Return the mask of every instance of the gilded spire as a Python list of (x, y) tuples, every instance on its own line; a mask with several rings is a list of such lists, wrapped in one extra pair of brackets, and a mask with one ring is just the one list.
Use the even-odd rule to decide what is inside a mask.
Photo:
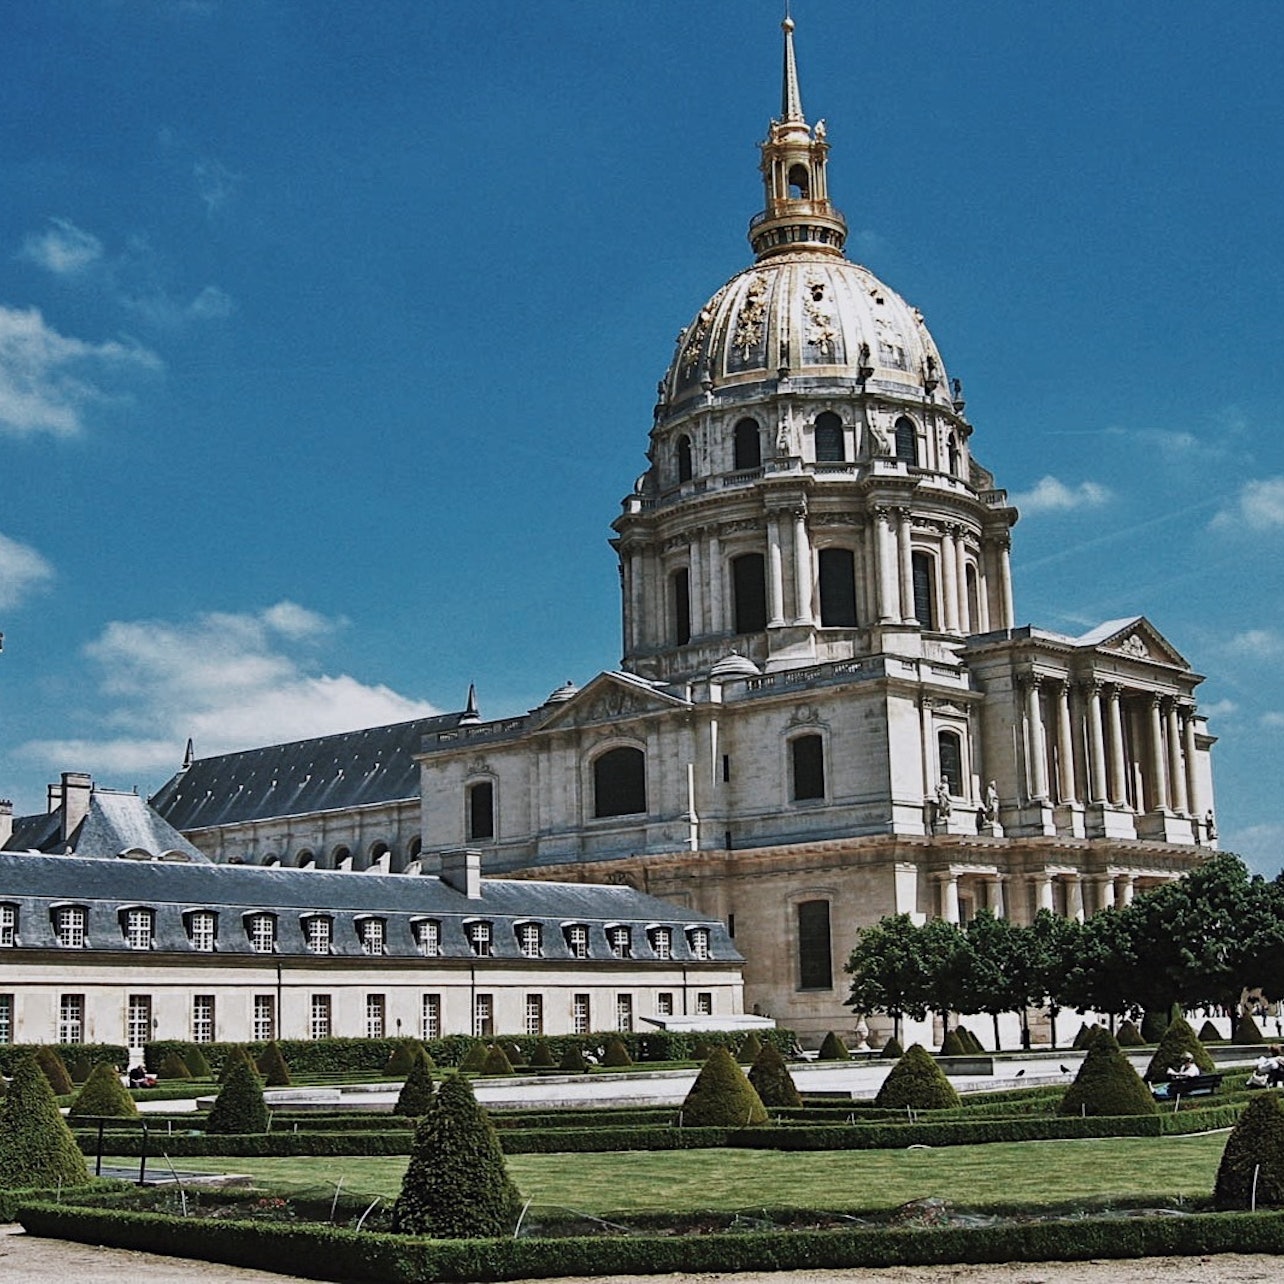
[(784, 35), (782, 92), (782, 120), (787, 123), (804, 122), (805, 118), (802, 106), (793, 41), (794, 21), (787, 15), (781, 24)]

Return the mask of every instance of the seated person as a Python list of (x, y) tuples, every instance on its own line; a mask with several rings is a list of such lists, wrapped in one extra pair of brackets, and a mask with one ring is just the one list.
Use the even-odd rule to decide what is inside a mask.
[(1197, 1077), (1202, 1073), (1195, 1061), (1192, 1053), (1188, 1052), (1182, 1056), (1179, 1066), (1176, 1068), (1168, 1067), (1167, 1074), (1170, 1080), (1184, 1078)]
[(139, 1065), (130, 1068), (128, 1073), (129, 1087), (135, 1089), (147, 1087), (154, 1087), (156, 1083), (156, 1078), (148, 1073), (143, 1066)]

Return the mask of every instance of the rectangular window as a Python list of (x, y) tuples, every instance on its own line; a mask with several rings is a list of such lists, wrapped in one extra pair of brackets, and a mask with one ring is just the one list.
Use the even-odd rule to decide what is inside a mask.
[(854, 556), (850, 550), (838, 548), (826, 548), (818, 552), (818, 573), (822, 627), (857, 627)]
[(434, 920), (422, 920), (414, 923), (414, 931), (418, 952), (425, 957), (437, 957), (441, 955), (440, 932), (440, 923)]
[(330, 1038), (332, 1033), (332, 1009), (331, 994), (312, 994), (310, 1008), (310, 1034), (312, 1039), (316, 1040)]
[(474, 1006), (473, 1033), (475, 1037), (491, 1037), (494, 1032), (494, 1018), (493, 995), (480, 993), (475, 995)]
[(690, 577), (688, 568), (682, 568), (675, 572), (672, 579), (673, 587), (674, 620), (675, 640), (677, 645), (685, 645), (689, 642), (691, 635)]
[(722, 754), (722, 782), (729, 783), (731, 776), (731, 762), (729, 754)]
[(382, 956), (385, 952), (385, 924), (383, 919), (375, 918), (370, 918), (360, 921), (360, 938), (363, 953), (367, 955)]
[(137, 950), (151, 950), (153, 942), (153, 913), (149, 908), (129, 909), (126, 915), (125, 932), (127, 948)]
[(127, 1001), (126, 1044), (131, 1050), (142, 1049), (152, 1036), (152, 999), (150, 995), (130, 994)]
[(257, 1042), (265, 1042), (273, 1040), (276, 1036), (275, 1003), (275, 996), (270, 994), (254, 995), (253, 1002), (252, 1039)]
[(608, 929), (608, 938), (613, 956), (621, 959), (631, 957), (631, 932), (627, 926), (615, 926)]
[(697, 992), (696, 997), (695, 1011), (697, 1016), (713, 1016), (713, 997), (712, 992)]
[(580, 959), (587, 958), (589, 954), (589, 936), (587, 926), (579, 924), (569, 925), (565, 930), (568, 947), (573, 957)]
[(0, 1044), (8, 1044), (13, 1042), (14, 1022), (14, 996), (10, 994), (0, 994)]
[(616, 1000), (616, 1029), (623, 1032), (631, 1032), (633, 1028), (633, 996), (629, 994), (618, 994)]
[(85, 947), (86, 921), (86, 912), (84, 907), (61, 907), (55, 913), (55, 931), (58, 944), (66, 948), (81, 948)]
[(653, 952), (657, 959), (667, 960), (671, 958), (672, 950), (672, 934), (670, 929), (666, 927), (658, 927), (651, 930), (650, 939)]
[(193, 948), (198, 951), (211, 952), (215, 949), (217, 917), (213, 911), (195, 911), (188, 916), (190, 940)]
[(328, 955), (331, 949), (332, 923), (330, 918), (323, 916), (314, 916), (305, 920), (305, 927), (306, 947), (308, 952), (319, 955)]
[(271, 914), (253, 914), (248, 921), (248, 933), (251, 950), (255, 952), (270, 953), (274, 951), (276, 922)]
[(495, 831), (494, 818), (494, 787), (492, 781), (479, 781), (467, 787), (468, 836), (469, 840), (489, 840), (494, 838)]
[(525, 999), (524, 1026), (524, 1034), (538, 1036), (543, 1034), (543, 996), (539, 994), (526, 994)]
[(11, 947), (15, 945), (17, 940), (17, 907), (9, 904), (0, 905), (0, 947)]
[(198, 994), (193, 996), (192, 1039), (193, 1043), (212, 1043), (215, 1037), (215, 996)]
[(793, 782), (793, 799), (799, 801), (825, 798), (824, 742), (820, 735), (808, 734), (797, 737), (790, 742)]
[(656, 1012), (658, 1016), (672, 1016), (674, 1012), (674, 996), (672, 992), (659, 992), (656, 997)]
[(425, 993), (422, 998), (421, 1038), (425, 1040), (437, 1039), (441, 1037), (441, 995), (436, 993)]
[(573, 1033), (578, 1034), (588, 1034), (591, 1029), (591, 1017), (590, 996), (586, 993), (578, 993), (573, 995), (572, 1015)]
[(704, 928), (694, 928), (689, 931), (689, 942), (692, 954), (698, 960), (707, 960), (710, 956), (710, 950), (709, 945), (710, 941), (708, 929)]
[(728, 913), (727, 920), (728, 935), (734, 940), (736, 933), (735, 913)]
[(800, 903), (797, 908), (799, 976), (799, 989), (831, 989), (833, 984), (830, 918), (830, 902), (826, 900), (815, 900)]
[(58, 1035), (59, 1042), (65, 1044), (76, 1044), (84, 1042), (84, 1022), (85, 1000), (83, 994), (65, 994), (60, 997)]
[(366, 995), (366, 1038), (385, 1038), (386, 1020), (386, 1006), (385, 995), (380, 993)]
[(525, 958), (538, 958), (542, 956), (542, 932), (539, 924), (532, 923), (520, 924), (517, 930), (520, 951)]
[(474, 955), (481, 957), (490, 957), (492, 953), (492, 947), (491, 926), (489, 922), (474, 922), (469, 924), (467, 929), (470, 946)]
[(731, 564), (732, 574), (734, 631), (738, 634), (755, 633), (765, 630), (767, 623), (767, 608), (765, 566), (763, 554), (751, 553), (734, 558)]

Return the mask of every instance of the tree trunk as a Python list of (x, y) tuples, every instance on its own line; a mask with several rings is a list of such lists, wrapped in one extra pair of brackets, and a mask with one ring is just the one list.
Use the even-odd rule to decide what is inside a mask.
[(1001, 1051), (1001, 1047), (999, 1025), (999, 1015), (995, 1012), (992, 1016), (995, 1042), (995, 1053)]

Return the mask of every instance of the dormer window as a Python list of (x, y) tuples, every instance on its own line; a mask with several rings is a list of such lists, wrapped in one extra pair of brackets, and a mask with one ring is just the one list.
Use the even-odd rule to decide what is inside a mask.
[(628, 926), (616, 925), (607, 928), (607, 936), (613, 957), (623, 959), (631, 958), (631, 930)]
[(153, 948), (154, 923), (154, 912), (147, 908), (131, 908), (124, 912), (124, 934), (127, 947), (133, 950), (149, 950)]
[(65, 948), (84, 948), (86, 944), (87, 910), (80, 906), (64, 906), (55, 910), (53, 915), (55, 934), (58, 945)]
[(471, 921), (466, 928), (467, 936), (473, 955), (480, 957), (491, 957), (493, 952), (492, 926), (488, 921)]
[(414, 923), (413, 928), (417, 949), (419, 954), (426, 957), (437, 957), (441, 955), (441, 926), (439, 921), (424, 919)]
[(257, 913), (247, 916), (246, 929), (251, 951), (261, 953), (273, 953), (276, 947), (276, 920), (274, 915), (267, 913)]
[(207, 910), (191, 911), (186, 917), (189, 940), (193, 949), (204, 952), (213, 952), (216, 946), (217, 926), (217, 916), (215, 912)]
[(690, 949), (693, 957), (699, 960), (706, 960), (710, 958), (710, 938), (709, 929), (702, 927), (689, 928), (687, 934)]
[(567, 945), (573, 957), (580, 959), (589, 958), (589, 934), (587, 926), (583, 924), (570, 924), (564, 927), (564, 933)]
[(385, 920), (381, 918), (366, 918), (359, 920), (357, 927), (362, 950), (365, 955), (380, 956), (386, 953), (385, 938)]
[(306, 950), (310, 953), (318, 955), (327, 955), (331, 952), (332, 932), (332, 919), (324, 915), (312, 915), (303, 920)]
[(18, 913), (17, 906), (12, 904), (0, 904), (0, 947), (14, 947), (17, 943)]
[(541, 958), (543, 953), (542, 942), (542, 930), (539, 923), (523, 923), (516, 926), (516, 932), (519, 949), (524, 958)]
[(670, 959), (672, 954), (672, 933), (669, 927), (652, 927), (648, 933), (649, 939), (652, 950), (656, 958), (664, 960)]

